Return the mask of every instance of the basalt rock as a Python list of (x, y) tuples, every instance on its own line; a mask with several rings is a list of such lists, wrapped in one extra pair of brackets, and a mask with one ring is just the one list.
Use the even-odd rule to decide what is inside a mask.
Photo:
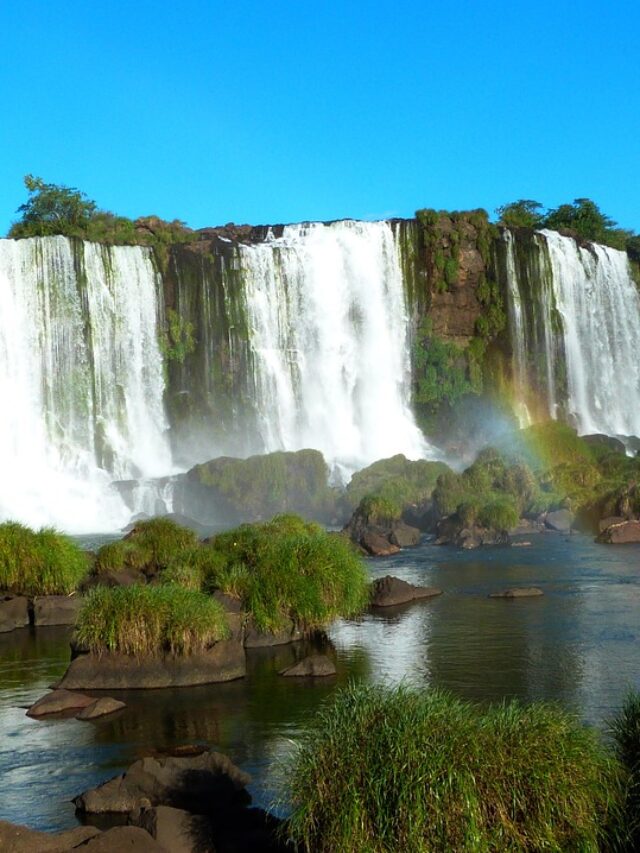
[(82, 598), (78, 596), (52, 595), (33, 598), (34, 625), (37, 627), (42, 626), (67, 626), (74, 625), (80, 608), (82, 604)]
[(607, 544), (628, 544), (640, 542), (640, 521), (636, 520), (629, 520), (612, 524), (600, 533), (596, 540), (597, 542)]
[(112, 690), (125, 689), (144, 689), (187, 686), (228, 681), (243, 677), (247, 673), (243, 644), (237, 640), (225, 640), (217, 643), (206, 651), (184, 656), (164, 654), (139, 658), (119, 653), (105, 653), (100, 656), (92, 654), (79, 654), (72, 662), (57, 686), (69, 689)]
[(14, 595), (8, 593), (0, 595), (0, 633), (4, 633), (9, 632), (17, 628), (25, 627), (29, 625), (29, 615), (28, 600), (26, 597)]
[(431, 587), (416, 586), (393, 576), (388, 575), (373, 582), (371, 603), (371, 607), (387, 607), (402, 604), (416, 600), (434, 597), (440, 595), (442, 591)]

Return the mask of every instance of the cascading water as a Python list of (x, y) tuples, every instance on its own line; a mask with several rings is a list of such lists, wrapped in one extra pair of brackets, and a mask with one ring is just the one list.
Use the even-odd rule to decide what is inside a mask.
[(63, 237), (0, 240), (0, 397), (3, 406), (0, 421), (0, 519), (13, 518), (34, 525), (53, 524), (73, 533), (115, 529), (129, 521), (130, 510), (111, 485), (112, 480), (153, 476), (171, 472), (171, 457), (165, 434), (162, 361), (157, 338), (157, 280), (149, 250), (139, 247), (104, 247), (87, 243), (75, 244)]
[(640, 435), (640, 296), (631, 275), (626, 253), (594, 243), (588, 248), (578, 246), (576, 242), (553, 231), (544, 230), (552, 266), (557, 308), (562, 318), (568, 394), (567, 409), (581, 434), (601, 432), (612, 435)]
[(255, 402), (259, 419), (258, 430), (266, 450), (317, 448), (338, 472), (347, 473), (386, 456), (402, 453), (411, 458), (429, 456), (429, 447), (416, 425), (409, 404), (410, 367), (407, 334), (408, 324), (399, 254), (389, 223), (344, 221), (326, 225), (318, 223), (286, 226), (281, 236), (256, 245), (240, 247), (253, 367)]
[(538, 395), (551, 418), (563, 417), (575, 425), (580, 434), (640, 435), (640, 362), (636, 354), (640, 351), (640, 296), (631, 275), (627, 255), (623, 252), (596, 244), (582, 247), (573, 240), (548, 229), (535, 234), (531, 245), (522, 253), (526, 260), (516, 258), (514, 235), (506, 231), (503, 237), (507, 245), (506, 274), (516, 402), (522, 406)]

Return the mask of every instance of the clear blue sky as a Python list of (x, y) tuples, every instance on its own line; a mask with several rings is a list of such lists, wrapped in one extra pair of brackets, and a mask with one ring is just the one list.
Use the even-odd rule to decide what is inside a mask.
[(133, 217), (150, 213), (185, 220), (193, 227), (234, 222), (269, 223), (348, 217), (411, 216), (417, 207), (489, 209), (520, 197), (537, 199), (549, 207), (587, 195), (623, 226), (640, 230), (640, 6), (637, 0), (556, 2), (430, 2), (347, 2), (209, 2), (34, 0), (4, 0), (0, 33), (0, 233), (4, 234), (25, 196), (22, 179), (27, 172), (82, 189), (102, 207)]

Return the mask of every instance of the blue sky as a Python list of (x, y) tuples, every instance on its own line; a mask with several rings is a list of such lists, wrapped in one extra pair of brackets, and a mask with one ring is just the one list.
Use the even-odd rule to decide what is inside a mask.
[(640, 30), (640, 3), (636, 2), (419, 2), (200, 2), (196, 0), (81, 3), (74, 0), (3, 2), (0, 41), (0, 233), (5, 233), (25, 195), (22, 179), (27, 172), (82, 189), (102, 207), (132, 217), (152, 213), (200, 227), (228, 222), (270, 223), (348, 217), (411, 216), (418, 207), (489, 209), (520, 197), (536, 199), (551, 207), (580, 196), (590, 197), (623, 226), (640, 230), (640, 64), (637, 35)]

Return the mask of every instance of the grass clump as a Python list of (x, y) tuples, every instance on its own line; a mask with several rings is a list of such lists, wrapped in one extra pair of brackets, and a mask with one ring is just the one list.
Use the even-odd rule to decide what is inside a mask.
[(75, 590), (88, 572), (89, 568), (87, 557), (77, 545), (69, 538), (51, 528), (43, 528), (36, 532), (17, 522), (0, 523), (0, 588), (15, 593), (29, 596), (61, 594), (69, 594)]
[(154, 575), (164, 570), (187, 550), (195, 548), (198, 544), (198, 537), (192, 530), (180, 526), (170, 519), (159, 517), (138, 522), (126, 537), (122, 540), (102, 546), (97, 553), (95, 571), (99, 574), (122, 571), (126, 569), (141, 571), (149, 575)]
[(89, 592), (79, 614), (77, 626), (77, 640), (94, 653), (115, 652), (137, 656), (144, 656), (171, 653), (175, 655), (186, 655), (203, 650), (219, 640), (226, 638), (229, 632), (223, 608), (216, 600), (198, 591), (173, 584), (160, 585), (138, 585), (110, 588), (99, 586)]
[(366, 468), (354, 474), (346, 489), (342, 502), (347, 512), (352, 513), (366, 496), (374, 496), (388, 501), (402, 508), (425, 501), (430, 498), (439, 476), (449, 470), (448, 466), (441, 462), (432, 462), (424, 460), (411, 461), (401, 454), (386, 459), (378, 460)]
[(215, 537), (212, 543), (204, 548), (205, 587), (209, 590), (217, 589), (242, 599), (245, 609), (252, 615), (259, 630), (276, 632), (292, 620), (306, 630), (324, 626), (338, 617), (356, 615), (366, 606), (369, 596), (368, 578), (363, 561), (345, 537), (328, 533), (320, 526), (293, 515), (282, 515), (262, 524), (246, 524)]
[(288, 827), (290, 838), (305, 851), (355, 853), (463, 851), (598, 851), (619, 801), (621, 771), (617, 762), (603, 749), (593, 732), (556, 707), (543, 704), (527, 706), (512, 702), (482, 710), (438, 691), (352, 686), (336, 694), (308, 727), (287, 769), (287, 794), (294, 808)]
[(640, 693), (633, 691), (627, 695), (621, 710), (611, 723), (611, 730), (614, 740), (616, 755), (628, 773), (628, 778), (622, 824), (624, 828), (624, 842), (621, 849), (631, 852), (640, 849)]

